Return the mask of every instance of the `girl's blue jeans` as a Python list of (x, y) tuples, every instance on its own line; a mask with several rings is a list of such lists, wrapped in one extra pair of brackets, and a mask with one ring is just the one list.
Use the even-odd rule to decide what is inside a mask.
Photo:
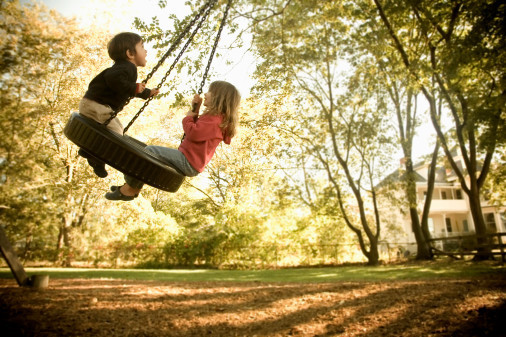
[[(149, 145), (144, 149), (157, 155), (163, 162), (172, 167), (182, 174), (186, 176), (192, 177), (197, 175), (200, 173), (195, 169), (193, 168), (184, 155), (184, 154), (176, 149), (159, 146)], [(145, 183), (131, 176), (125, 175), (125, 182), (129, 185), (134, 188), (141, 189)]]

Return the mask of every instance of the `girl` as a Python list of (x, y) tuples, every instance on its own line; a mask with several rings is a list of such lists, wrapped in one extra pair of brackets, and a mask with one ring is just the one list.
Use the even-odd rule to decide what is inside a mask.
[[(235, 135), (238, 122), (238, 109), (241, 97), (237, 89), (230, 83), (223, 81), (216, 81), (211, 83), (208, 92), (204, 94), (204, 113), (198, 117), (202, 99), (198, 94), (194, 96), (192, 103), (195, 108), (193, 112), (191, 108), (182, 121), (185, 137), (177, 150), (159, 146), (147, 146), (146, 150), (156, 154), (169, 165), (175, 168), (184, 175), (191, 177), (200, 174), (212, 158), (218, 145), (222, 141), (226, 144), (230, 144), (231, 138)], [(125, 175), (125, 183), (122, 187), (112, 186), (110, 191), (104, 196), (109, 200), (115, 200), (130, 201), (137, 197), (144, 183), (132, 177)]]

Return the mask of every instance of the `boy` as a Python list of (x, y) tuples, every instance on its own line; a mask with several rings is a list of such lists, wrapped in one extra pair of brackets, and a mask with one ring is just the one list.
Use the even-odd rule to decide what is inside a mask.
[[(106, 69), (96, 76), (90, 83), (88, 89), (79, 105), (79, 113), (100, 123), (104, 123), (111, 115), (115, 111), (120, 111), (126, 103), (130, 97), (134, 96), (146, 99), (159, 93), (159, 89), (149, 89), (145, 87), (145, 83), (136, 83), (137, 79), (137, 67), (144, 67), (146, 64), (146, 59), (147, 53), (144, 47), (142, 39), (137, 33), (126, 32), (115, 35), (108, 44), (108, 52), (111, 59), (115, 62), (113, 66)], [(104, 179), (108, 174), (105, 168), (105, 163), (95, 158), (82, 149), (77, 153), (86, 159), (93, 169), (96, 175)], [(108, 129), (119, 134), (123, 134), (123, 127), (118, 118), (114, 118), (107, 126)]]

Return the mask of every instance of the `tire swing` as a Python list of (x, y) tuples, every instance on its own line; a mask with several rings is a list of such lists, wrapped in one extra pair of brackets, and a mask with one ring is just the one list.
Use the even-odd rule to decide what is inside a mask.
[[(119, 171), (158, 189), (169, 192), (176, 192), (184, 181), (185, 177), (181, 172), (166, 163), (157, 155), (145, 150), (146, 144), (125, 134), (153, 98), (150, 96), (128, 124), (121, 135), (110, 131), (106, 127), (129, 102), (131, 98), (120, 108), (112, 113), (110, 118), (102, 124), (81, 115), (77, 112), (73, 112), (64, 129), (64, 133), (67, 138), (86, 152), (91, 156), (104, 162)], [(208, 16), (211, 10), (218, 0), (209, 0), (198, 12), (178, 36), (167, 52), (162, 57), (143, 82), (147, 82), (195, 25), (194, 29), (183, 47), (156, 88), (159, 90), (181, 57)], [(222, 31), (224, 26), (230, 5), (230, 0), (226, 7), (198, 92), (200, 96)]]

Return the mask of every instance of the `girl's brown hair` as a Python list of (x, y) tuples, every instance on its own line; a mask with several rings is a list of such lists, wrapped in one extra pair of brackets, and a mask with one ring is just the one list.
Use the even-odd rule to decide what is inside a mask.
[(209, 89), (211, 96), (212, 103), (208, 105), (207, 110), (203, 113), (215, 115), (219, 114), (223, 115), (223, 120), (220, 126), (225, 133), (227, 135), (231, 138), (235, 135), (238, 123), (238, 110), (241, 97), (239, 92), (235, 87), (235, 86), (225, 81), (215, 81), (210, 84)]

